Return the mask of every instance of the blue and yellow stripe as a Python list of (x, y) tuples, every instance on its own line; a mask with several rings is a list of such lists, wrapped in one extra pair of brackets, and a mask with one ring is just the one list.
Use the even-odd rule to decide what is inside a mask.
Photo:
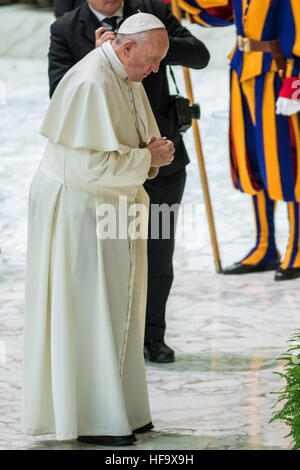
[[(300, 119), (298, 114), (288, 117), (276, 114), (275, 107), (282, 85), (282, 81), (278, 73), (277, 65), (271, 54), (266, 52), (242, 52), (236, 46), (230, 56), (231, 62), (230, 149), (231, 172), (234, 186), (242, 191), (252, 195), (257, 229), (257, 239), (255, 247), (242, 262), (254, 264), (264, 262), (275, 254), (274, 225), (270, 214), (275, 212), (270, 200), (280, 200), (288, 202), (291, 231), (286, 255), (282, 265), (283, 269), (300, 266), (299, 215), (300, 187)], [(225, 26), (233, 23), (232, 13), (238, 34), (257, 40), (267, 41), (278, 39), (287, 64), (286, 77), (300, 77), (300, 0), (181, 0), (180, 5), (184, 10), (188, 4), (190, 21), (206, 26)]]
[[(179, 4), (182, 9), (188, 12), (188, 19), (205, 27), (218, 26), (227, 26), (233, 24), (233, 16), (238, 34), (257, 40), (268, 40), (279, 39), (283, 55), (289, 60), (288, 76), (300, 77), (300, 0), (226, 0), (218, 2), (217, 0), (179, 0)], [(236, 48), (231, 57), (231, 68), (237, 72), (240, 82), (264, 73), (277, 70), (277, 66), (270, 53), (257, 52), (243, 53)], [(230, 13), (224, 16), (224, 4)], [(210, 14), (212, 7), (215, 14)]]
[(275, 238), (275, 234), (274, 215), (276, 207), (276, 201), (270, 200), (266, 192), (260, 191), (257, 195), (252, 197), (252, 202), (255, 222), (256, 230), (256, 242), (254, 247), (241, 262), (244, 264), (256, 265), (261, 264), (269, 264), (277, 262), (280, 257), (279, 253), (276, 247)]
[(300, 122), (297, 116), (288, 117), (275, 114), (275, 106), (282, 84), (281, 80), (277, 73), (271, 72), (253, 78), (241, 83), (236, 72), (232, 70), (231, 79), (230, 134), (231, 167), (234, 186), (244, 192), (253, 195), (262, 190), (267, 191), (271, 199), (286, 201), (300, 201)]
[(220, 27), (225, 26), (232, 25), (233, 21), (233, 15), (231, 10), (229, 17), (225, 19), (211, 14), (206, 11), (205, 8), (216, 7), (220, 7), (221, 8), (229, 4), (230, 0), (179, 0), (178, 3), (180, 8), (184, 10), (187, 14), (187, 19), (192, 22), (197, 23), (202, 26), (207, 27), (217, 26)]
[(296, 203), (288, 202), (288, 211), (290, 226), (290, 233), (289, 240), (285, 256), (280, 268), (284, 269), (300, 267), (300, 204)]

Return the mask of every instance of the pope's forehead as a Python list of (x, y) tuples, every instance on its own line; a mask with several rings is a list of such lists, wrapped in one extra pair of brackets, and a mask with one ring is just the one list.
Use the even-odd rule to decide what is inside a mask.
[(123, 41), (129, 40), (133, 40), (138, 44), (143, 44), (147, 42), (152, 43), (150, 42), (155, 42), (155, 43), (163, 41), (163, 42), (167, 42), (168, 40), (168, 34), (166, 30), (162, 28), (158, 28), (149, 30), (146, 31), (129, 34), (124, 34), (119, 31), (117, 35), (117, 38), (121, 39)]
[(148, 42), (158, 43), (162, 43), (160, 42), (167, 43), (168, 41), (168, 34), (166, 30), (164, 29), (156, 29), (148, 31), (145, 37), (150, 41)]

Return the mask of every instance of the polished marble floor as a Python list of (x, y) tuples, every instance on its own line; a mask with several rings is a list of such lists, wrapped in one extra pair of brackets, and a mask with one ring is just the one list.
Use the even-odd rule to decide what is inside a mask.
[[(282, 384), (274, 373), (281, 370), (282, 364), (275, 359), (285, 350), (288, 338), (299, 326), (300, 280), (276, 284), (273, 280), (273, 272), (232, 277), (215, 274), (192, 136), (189, 131), (186, 141), (192, 161), (188, 168), (188, 175), (184, 204), (199, 204), (202, 208), (197, 227), (190, 226), (189, 232), (198, 234), (178, 240), (175, 256), (175, 280), (167, 311), (167, 343), (176, 350), (177, 363), (162, 365), (146, 363), (152, 414), (155, 430), (140, 437), (132, 449), (288, 449), (290, 440), (283, 438), (288, 430), (280, 423), (268, 424), (275, 399), (271, 392), (278, 391)], [(0, 244), (2, 252), (0, 264), (0, 449), (90, 449), (96, 447), (79, 444), (75, 441), (57, 442), (54, 436), (33, 437), (21, 435), (20, 426), (24, 269), (25, 264), (27, 195), (30, 182), (41, 156), (45, 142), (37, 133), (48, 102), (47, 93), (46, 60), (0, 58), (0, 79), (6, 83), (6, 105), (0, 105)], [(201, 131), (223, 265), (240, 258), (253, 244), (253, 224), (249, 197), (232, 190), (229, 171), (227, 149), (228, 76), (226, 67), (217, 67), (215, 61), (206, 71), (192, 73), (196, 96), (202, 107)], [(280, 203), (277, 215), (278, 245), (283, 253), (287, 240), (286, 206)], [(183, 88), (181, 70), (176, 69), (179, 85)]]

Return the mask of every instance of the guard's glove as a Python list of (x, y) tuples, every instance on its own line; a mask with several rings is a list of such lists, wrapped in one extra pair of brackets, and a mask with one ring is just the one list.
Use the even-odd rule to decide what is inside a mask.
[(276, 114), (282, 114), (280, 115), (290, 116), (296, 113), (300, 112), (300, 102), (289, 99), (290, 98), (279, 97), (276, 103)]
[(289, 77), (284, 80), (283, 85), (280, 92), (279, 97), (276, 103), (276, 114), (282, 114), (280, 115), (290, 116), (299, 112), (300, 112), (300, 79), (293, 77)]

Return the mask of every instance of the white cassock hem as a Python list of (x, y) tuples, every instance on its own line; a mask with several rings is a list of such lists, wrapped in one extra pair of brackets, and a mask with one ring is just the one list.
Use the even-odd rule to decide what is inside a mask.
[[(77, 430), (64, 434), (56, 434), (55, 429), (49, 429), (45, 428), (43, 429), (29, 428), (27, 429), (23, 429), (23, 434), (28, 435), (36, 436), (43, 435), (55, 435), (55, 438), (60, 441), (65, 440), (77, 439), (79, 435), (80, 436), (123, 436), (128, 435), (128, 429), (124, 429), (123, 434), (118, 433), (117, 435), (115, 429), (111, 428), (102, 428), (90, 430), (86, 429), (82, 430), (81, 429)], [(131, 425), (132, 431), (148, 424), (151, 422), (151, 417), (137, 423)]]

